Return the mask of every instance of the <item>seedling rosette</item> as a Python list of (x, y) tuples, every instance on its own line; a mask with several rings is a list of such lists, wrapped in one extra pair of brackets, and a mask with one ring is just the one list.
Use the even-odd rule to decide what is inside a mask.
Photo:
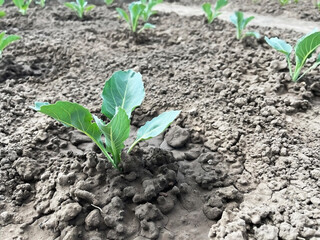
[(88, 5), (87, 7), (87, 1), (83, 0), (76, 0), (76, 2), (66, 2), (65, 5), (67, 7), (74, 11), (80, 19), (82, 19), (85, 13), (92, 10), (95, 6), (96, 5)]
[(142, 0), (140, 1), (145, 7), (142, 13), (142, 20), (143, 18), (144, 22), (146, 22), (148, 21), (151, 15), (156, 14), (156, 11), (152, 10), (152, 8), (158, 4), (162, 3), (164, 1), (162, 0)]
[(298, 40), (295, 46), (295, 69), (293, 70), (290, 58), (292, 51), (292, 46), (284, 41), (278, 38), (271, 38), (265, 37), (266, 42), (273, 48), (279, 52), (285, 54), (289, 69), (290, 75), (293, 81), (296, 82), (302, 78), (306, 74), (317, 67), (320, 63), (320, 53), (317, 57), (313, 65), (309, 68), (302, 74), (300, 74), (303, 67), (306, 63), (309, 58), (310, 58), (320, 45), (320, 32), (316, 31), (311, 33), (304, 36)]
[(45, 6), (46, 0), (38, 0), (40, 1), (35, 1), (36, 4), (41, 6), (43, 9)]
[(248, 31), (250, 32), (243, 33), (244, 28), (245, 29), (249, 22), (253, 20), (255, 16), (251, 16), (247, 18), (244, 18), (244, 16), (243, 12), (237, 11), (231, 16), (230, 17), (231, 22), (236, 26), (236, 37), (239, 41), (240, 40), (247, 36), (252, 36), (256, 38), (260, 38), (260, 34), (258, 32)]
[(32, 0), (13, 0), (13, 3), (18, 7), (19, 11), (22, 15), (26, 15), (30, 4), (31, 4)]
[(215, 18), (216, 18), (220, 15), (221, 15), (220, 9), (227, 5), (228, 4), (228, 0), (218, 0), (216, 3), (214, 8), (212, 10), (211, 4), (209, 3), (204, 3), (202, 6), (203, 11), (204, 11), (207, 18), (209, 24), (211, 24)]
[[(102, 95), (103, 101), (101, 111), (110, 121), (107, 124), (102, 120), (96, 116), (91, 114), (88, 109), (76, 103), (63, 101), (59, 101), (54, 104), (50, 104), (46, 102), (36, 102), (32, 108), (37, 111), (52, 117), (68, 127), (73, 127), (84, 133), (94, 141), (114, 167), (118, 169), (118, 166), (121, 161), (121, 152), (125, 146), (124, 143), (129, 136), (130, 130), (130, 119), (132, 111), (137, 107), (141, 105), (145, 95), (141, 74), (128, 69), (128, 71), (116, 71), (105, 84)], [(157, 117), (148, 122), (138, 130), (136, 139), (128, 149), (128, 153), (141, 141), (155, 137), (164, 131), (175, 119), (179, 115), (180, 111), (169, 111), (161, 114)]]
[(130, 29), (134, 34), (139, 33), (145, 29), (155, 28), (156, 27), (152, 24), (148, 23), (144, 23), (143, 27), (137, 32), (138, 22), (139, 24), (139, 18), (143, 18), (144, 11), (146, 7), (144, 4), (139, 1), (137, 2), (133, 2), (128, 6), (129, 14), (124, 10), (121, 8), (116, 8), (116, 10), (119, 14), (119, 16), (123, 18), (127, 23), (128, 24)]

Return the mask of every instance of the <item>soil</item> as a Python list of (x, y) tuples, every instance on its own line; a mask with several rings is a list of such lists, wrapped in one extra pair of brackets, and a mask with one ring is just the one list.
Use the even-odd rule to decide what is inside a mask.
[[(63, 6), (51, 2), (44, 10), (33, 6), (27, 16), (20, 16), (12, 5), (6, 5), (7, 17), (0, 21), (0, 31), (22, 36), (22, 40), (9, 46), (4, 52), (0, 65), (0, 117), (0, 239), (38, 240), (45, 239), (66, 240), (81, 239), (88, 240), (118, 239), (135, 240), (158, 239), (162, 240), (207, 239), (277, 239), (320, 239), (320, 96), (319, 67), (295, 84), (290, 80), (284, 57), (275, 52), (261, 39), (248, 38), (241, 41), (236, 41), (234, 27), (228, 22), (217, 19), (213, 25), (206, 25), (203, 16), (180, 16), (174, 13), (159, 13), (151, 18), (151, 22), (157, 25), (156, 29), (145, 31), (136, 39), (129, 34), (124, 22), (119, 20), (113, 7), (98, 6), (81, 21)], [(133, 114), (131, 136), (126, 146), (132, 142), (136, 129), (151, 118), (169, 109), (183, 110), (180, 116), (165, 133), (136, 147), (130, 155), (123, 154), (122, 171), (115, 170), (88, 138), (72, 128), (67, 128), (54, 120), (29, 108), (36, 101), (47, 101), (53, 103), (59, 100), (78, 102), (100, 117), (101, 92), (105, 82), (116, 70), (134, 69), (142, 74), (146, 92), (145, 102)], [(292, 44), (304, 34), (292, 30), (257, 26), (248, 26), (263, 36), (278, 36)]]
[[(319, 23), (320, 19), (320, 10), (316, 6), (317, 0), (298, 0), (298, 3), (294, 3), (293, 0), (289, 3), (285, 5), (281, 5), (278, 0), (230, 0), (228, 5), (221, 10), (222, 12), (226, 10), (230, 10), (250, 12), (267, 15), (276, 16), (283, 16), (312, 21)], [(171, 2), (179, 3), (179, 4), (191, 6), (201, 6), (205, 2), (209, 2), (213, 4), (217, 1), (190, 0), (172, 0)]]

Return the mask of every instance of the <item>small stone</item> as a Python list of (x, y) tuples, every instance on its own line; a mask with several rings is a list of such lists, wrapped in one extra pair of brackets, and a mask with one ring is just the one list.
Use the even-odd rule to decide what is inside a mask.
[(173, 126), (165, 136), (165, 140), (167, 141), (168, 145), (174, 148), (180, 148), (184, 146), (188, 142), (190, 138), (190, 134), (189, 131), (178, 126)]
[(86, 143), (91, 142), (91, 139), (87, 136), (78, 131), (72, 131), (70, 134), (70, 142), (74, 145), (76, 146), (82, 143)]
[(59, 211), (57, 213), (57, 217), (62, 221), (68, 221), (76, 217), (82, 210), (82, 208), (79, 203), (68, 203), (70, 204), (63, 205)]
[(94, 209), (96, 210), (91, 211), (87, 216), (85, 219), (85, 223), (87, 228), (90, 229), (95, 229), (99, 227), (102, 221), (102, 218), (98, 209)]
[(18, 174), (20, 175), (22, 179), (26, 181), (30, 181), (35, 179), (39, 179), (40, 176), (44, 169), (44, 166), (43, 166), (37, 161), (33, 159), (25, 157), (23, 157), (14, 162), (13, 166), (17, 169)]

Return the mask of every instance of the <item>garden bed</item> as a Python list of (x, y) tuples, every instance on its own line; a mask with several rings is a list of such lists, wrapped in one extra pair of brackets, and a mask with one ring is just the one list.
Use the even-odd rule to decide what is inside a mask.
[[(44, 9), (31, 8), (28, 16), (20, 16), (14, 7), (7, 6), (7, 18), (0, 19), (0, 31), (20, 35), (23, 39), (7, 48), (0, 63), (0, 114), (1, 118), (0, 133), (0, 236), (4, 239), (96, 239), (123, 239), (127, 240), (166, 239), (214, 239), (320, 239), (320, 116), (320, 98), (319, 67), (296, 83), (291, 82), (284, 58), (269, 47), (263, 39), (248, 38), (241, 42), (236, 40), (234, 25), (218, 19), (211, 25), (206, 25), (203, 16), (180, 16), (174, 13), (159, 13), (150, 18), (157, 27), (153, 30), (146, 30), (135, 40), (129, 33), (124, 22), (119, 20), (113, 8), (98, 6), (81, 22), (64, 6), (52, 3)], [(167, 132), (152, 140), (140, 144), (129, 156), (124, 154), (122, 171), (115, 170), (89, 139), (74, 129), (65, 127), (56, 121), (29, 108), (36, 101), (69, 100), (84, 105), (94, 114), (101, 116), (101, 92), (105, 81), (116, 71), (132, 69), (141, 73), (145, 85), (146, 97), (141, 107), (133, 113), (132, 132), (151, 118), (167, 110), (183, 110)], [(277, 36), (293, 44), (304, 34), (288, 30), (255, 26), (253, 21), (249, 29), (259, 31), (262, 36)], [(171, 143), (172, 136), (178, 141)], [(134, 140), (130, 136), (128, 144)]]

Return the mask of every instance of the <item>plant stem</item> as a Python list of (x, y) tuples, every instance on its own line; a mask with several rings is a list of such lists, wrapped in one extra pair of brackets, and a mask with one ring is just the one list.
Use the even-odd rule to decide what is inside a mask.
[(294, 82), (297, 82), (297, 80), (301, 71), (301, 66), (300, 68), (296, 68), (293, 74), (292, 79)]
[(240, 28), (237, 28), (237, 35), (236, 36), (239, 41), (241, 38), (241, 32)]
[(299, 81), (304, 75), (317, 67), (320, 63), (320, 62), (318, 63), (316, 63), (314, 64), (303, 73), (296, 81)]
[(287, 58), (287, 61), (290, 75), (291, 79), (293, 77), (292, 74), (292, 68), (290, 60), (290, 56), (287, 56), (286, 60)]
[(101, 143), (97, 142), (95, 139), (91, 138), (97, 145), (107, 158), (109, 160), (113, 166), (114, 167), (119, 170), (119, 169), (118, 165), (117, 165), (109, 154)]
[(134, 142), (133, 143), (130, 147), (127, 152), (129, 155), (130, 152), (139, 141), (139, 139), (138, 139)]

